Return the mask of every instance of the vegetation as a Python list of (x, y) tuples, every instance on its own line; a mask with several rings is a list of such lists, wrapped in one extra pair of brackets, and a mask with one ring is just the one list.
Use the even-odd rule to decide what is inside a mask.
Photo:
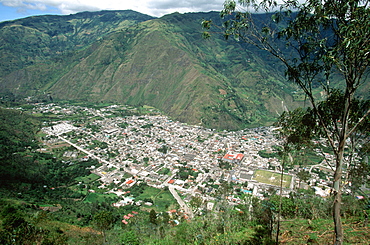
[(192, 169), (185, 167), (179, 167), (179, 171), (176, 173), (176, 177), (182, 180), (188, 180), (186, 179), (191, 178), (196, 179), (197, 175), (198, 177), (199, 172), (198, 172), (193, 169)]
[(35, 150), (38, 146), (35, 135), (39, 129), (40, 123), (36, 120), (21, 111), (9, 110), (0, 108), (0, 185), (11, 185), (15, 183), (27, 182), (38, 179), (43, 179), (42, 172), (39, 168), (41, 164), (34, 164), (35, 158), (28, 154), (32, 151)]
[[(259, 182), (273, 185), (280, 186), (280, 174), (273, 172), (262, 170), (256, 170), (254, 174), (254, 178), (253, 179)], [(283, 182), (283, 187), (288, 189), (291, 183), (292, 176), (286, 175), (284, 175)]]
[[(76, 101), (93, 104), (116, 102), (133, 105), (148, 111), (154, 110), (149, 105), (159, 109), (176, 120), (193, 124), (201, 124), (210, 128), (233, 130), (263, 125), (270, 125), (285, 107), (292, 108), (296, 106), (294, 100), (296, 87), (283, 82), (284, 78), (280, 68), (264, 54), (254, 47), (223, 39), (221, 34), (214, 41), (202, 40), (199, 23), (202, 18), (220, 19), (218, 13), (172, 14), (156, 19), (130, 11), (104, 11), (64, 16), (43, 16), (5, 22), (0, 27), (0, 35), (3, 41), (0, 45), (5, 52), (0, 52), (2, 70), (0, 78), (0, 96), (10, 101), (20, 101), (27, 97), (32, 101)], [(123, 110), (121, 115), (133, 115), (138, 111)], [(20, 77), (15, 74), (25, 74)], [(16, 76), (17, 84), (13, 82)]]
[[(74, 120), (79, 125), (78, 116), (61, 114), (50, 117), (41, 113), (31, 116), (23, 112), (0, 108), (0, 244), (274, 244), (278, 241), (288, 244), (327, 244), (334, 240), (336, 244), (367, 244), (369, 240), (369, 201), (361, 186), (368, 184), (369, 124), (369, 108), (367, 78), (369, 55), (369, 7), (358, 1), (340, 1), (334, 6), (331, 1), (318, 2), (309, 0), (305, 5), (291, 0), (277, 14), (253, 15), (253, 20), (260, 20), (259, 24), (250, 26), (251, 15), (236, 10), (237, 6), (234, 1), (227, 1), (222, 12), (225, 18), (226, 36), (233, 35), (242, 40), (250, 30), (262, 30), (247, 40), (278, 57), (287, 68), (286, 76), (296, 84), (285, 84), (281, 72), (282, 66), (252, 45), (231, 40), (226, 43), (220, 35), (212, 40), (202, 40), (195, 34), (201, 14), (174, 14), (156, 19), (130, 11), (107, 11), (58, 17), (42, 16), (0, 23), (1, 48), (0, 87), (3, 105), (16, 105), (26, 95), (33, 101), (50, 101), (61, 99), (87, 100), (98, 108), (102, 106), (99, 102), (123, 101), (135, 105), (151, 104), (181, 120), (221, 129), (235, 129), (272, 122), (276, 114), (294, 106), (293, 99), (302, 100), (307, 97), (312, 107), (283, 113), (278, 122), (284, 141), (283, 146), (276, 149), (276, 153), (260, 152), (263, 157), (275, 156), (282, 160), (280, 175), (266, 171), (256, 171), (255, 179), (280, 187), (280, 194), (275, 196), (275, 188), (268, 189), (261, 200), (239, 190), (242, 186), (224, 181), (210, 185), (213, 189), (213, 209), (209, 210), (206, 202), (194, 196), (190, 202), (197, 214), (191, 219), (180, 211), (168, 189), (155, 189), (142, 182), (135, 183), (126, 194), (140, 203), (116, 208), (111, 205), (119, 199), (102, 187), (90, 168), (100, 166), (97, 160), (59, 158), (69, 147), (61, 146), (48, 153), (41, 152), (38, 137), (47, 137), (39, 132), (41, 121), (49, 125), (60, 116)], [(297, 190), (286, 196), (281, 195), (283, 189), (292, 179), (284, 173), (293, 165), (314, 165), (322, 160), (314, 148), (324, 145), (321, 152), (335, 153), (333, 195), (326, 198), (319, 197), (311, 190)], [(196, 179), (199, 171), (182, 166), (175, 177), (184, 180)], [(153, 107), (143, 106), (141, 110), (123, 109), (116, 116), (138, 115), (143, 111), (151, 112)], [(101, 116), (94, 116), (86, 126), (96, 131), (102, 131), (92, 120), (102, 120)], [(274, 1), (262, 1), (253, 7), (275, 8)], [(236, 194), (241, 204), (232, 207), (226, 200)], [(307, 181), (310, 171), (301, 171), (296, 174), (302, 182)], [(163, 146), (157, 149), (164, 154), (171, 150), (162, 139)], [(95, 140), (93, 147), (106, 148), (106, 143)], [(298, 55), (285, 56), (292, 50), (299, 51)], [(333, 213), (335, 228), (333, 233), (330, 218)], [(230, 169), (231, 165), (221, 162), (220, 167)], [(324, 174), (322, 170), (313, 168), (312, 173)], [(299, 46), (286, 50), (284, 44)], [(217, 13), (208, 13), (207, 17), (216, 18)], [(142, 127), (150, 129), (154, 124), (148, 123)], [(289, 10), (293, 7), (300, 11), (294, 14)], [(343, 168), (348, 172), (348, 176), (341, 176)], [(243, 5), (254, 1), (238, 1)], [(168, 167), (161, 173), (170, 174)], [(124, 128), (129, 125), (123, 122), (120, 127)], [(359, 193), (366, 198), (355, 198)], [(278, 46), (269, 46), (271, 40)], [(109, 188), (119, 188), (112, 183)], [(272, 18), (276, 22), (266, 22)]]
[[(105, 194), (106, 189), (99, 189), (98, 176), (90, 173), (89, 168), (100, 164), (95, 160), (60, 161), (49, 154), (38, 152), (38, 141), (36, 135), (40, 125), (37, 119), (16, 111), (1, 109), (2, 131), (2, 160), (7, 160), (6, 156), (19, 155), (6, 162), (2, 161), (2, 173), (8, 181), (0, 186), (0, 244), (127, 244), (273, 244), (273, 234), (276, 229), (275, 221), (279, 213), (282, 217), (280, 239), (288, 244), (327, 243), (332, 239), (333, 235), (328, 225), (330, 221), (332, 197), (325, 199), (315, 196), (312, 191), (299, 190), (288, 197), (283, 197), (281, 203), (279, 196), (267, 193), (264, 201), (243, 193), (238, 196), (246, 203), (235, 206), (229, 205), (225, 198), (229, 196), (234, 187), (226, 182), (217, 186), (213, 211), (206, 209), (207, 203), (200, 198), (192, 198), (190, 203), (196, 212), (195, 217), (190, 220), (178, 210), (178, 206), (167, 188), (157, 189), (140, 182), (130, 188), (128, 194), (136, 200), (152, 203), (152, 207), (142, 204), (141, 206), (131, 205), (116, 208), (110, 205), (118, 200), (115, 195)], [(358, 200), (351, 195), (343, 197), (344, 231), (348, 243), (366, 244), (369, 239), (368, 211), (368, 201), (363, 199)], [(179, 173), (186, 178), (196, 177), (197, 171), (183, 167)], [(26, 160), (33, 163), (13, 174), (13, 168), (20, 170)], [(34, 174), (34, 167), (41, 171), (42, 175)], [(19, 179), (17, 175), (26, 177)]]
[[(302, 3), (298, 1), (291, 1), (280, 4), (276, 1), (232, 1), (226, 1), (220, 16), (224, 17), (225, 37), (233, 36), (238, 40), (242, 40), (268, 52), (275, 57), (285, 66), (287, 78), (298, 85), (307, 98), (312, 108), (303, 113), (298, 111), (291, 113), (282, 120), (286, 130), (291, 131), (284, 133), (287, 138), (287, 143), (302, 143), (311, 139), (314, 133), (318, 133), (326, 139), (335, 156), (333, 190), (334, 197), (333, 210), (333, 219), (335, 226), (335, 244), (343, 244), (343, 229), (341, 221), (342, 185), (343, 180), (342, 172), (345, 165), (344, 154), (348, 139), (357, 134), (368, 135), (362, 128), (367, 122), (370, 111), (368, 102), (362, 102), (357, 99), (360, 88), (366, 82), (366, 74), (369, 70), (370, 52), (369, 48), (370, 24), (368, 1), (313, 1), (309, 0)], [(242, 7), (251, 7), (258, 11), (275, 12), (271, 17), (271, 21), (266, 23), (260, 22), (243, 9), (239, 10), (238, 3)], [(287, 56), (276, 40), (284, 40), (287, 48), (293, 52)], [(211, 21), (203, 21), (203, 27), (210, 28)], [(318, 92), (325, 93), (325, 99), (317, 96)], [(293, 125), (296, 131), (289, 129), (289, 125)], [(298, 12), (292, 14), (292, 8)], [(211, 35), (205, 31), (205, 37)]]

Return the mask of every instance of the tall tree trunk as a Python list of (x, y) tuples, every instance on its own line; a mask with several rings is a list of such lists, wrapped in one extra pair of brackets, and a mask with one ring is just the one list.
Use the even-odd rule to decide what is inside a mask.
[(282, 201), (282, 189), (284, 173), (284, 158), (283, 158), (281, 167), (280, 184), (279, 202), (278, 216), (277, 225), (277, 231), (275, 241), (276, 245), (280, 244), (279, 243), (280, 224), (281, 217)]
[(334, 245), (343, 245), (343, 230), (341, 218), (341, 213), (342, 191), (342, 178), (343, 158), (346, 142), (348, 130), (348, 125), (350, 108), (352, 103), (353, 95), (353, 86), (348, 86), (349, 85), (353, 84), (353, 82), (347, 82), (347, 87), (345, 94), (345, 100), (343, 113), (342, 118), (342, 126), (340, 130), (339, 129), (338, 145), (336, 153), (336, 167), (335, 169), (333, 186), (334, 192), (333, 215), (334, 226), (335, 234), (335, 240)]
[(341, 204), (342, 200), (341, 179), (342, 174), (343, 158), (343, 149), (339, 154), (337, 160), (335, 172), (334, 177), (334, 181), (333, 185), (334, 193), (333, 213), (333, 217), (335, 234), (335, 240), (334, 244), (337, 245), (342, 245), (343, 241), (343, 231), (341, 219)]

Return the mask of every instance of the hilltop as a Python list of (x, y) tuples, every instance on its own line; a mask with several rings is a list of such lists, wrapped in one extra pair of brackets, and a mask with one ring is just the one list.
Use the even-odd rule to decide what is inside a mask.
[[(268, 54), (251, 45), (230, 39), (226, 41), (220, 30), (212, 29), (212, 38), (206, 40), (202, 38), (203, 31), (200, 24), (205, 18), (221, 25), (221, 20), (218, 12), (181, 14), (175, 13), (156, 18), (133, 11), (126, 11), (110, 11), (86, 12), (65, 16), (38, 16), (0, 23), (0, 95), (4, 100), (19, 101), (26, 99), (31, 102), (67, 100), (71, 101), (106, 102), (128, 104), (134, 106), (150, 105), (155, 107), (174, 119), (191, 124), (217, 129), (236, 130), (261, 126), (271, 125), (282, 112), (302, 106), (308, 106), (302, 93), (295, 84), (289, 83), (285, 77), (285, 68), (276, 60)], [(270, 14), (254, 14), (254, 18), (261, 23), (270, 21)], [(368, 82), (359, 91), (359, 96), (368, 97)], [(315, 95), (319, 100), (326, 94), (314, 86)], [(334, 81), (343, 79), (337, 74), (333, 73)], [(284, 43), (279, 43), (284, 51)]]
[[(101, 11), (80, 13), (66, 16), (39, 16), (0, 23), (0, 58), (0, 84), (1, 96), (9, 100), (21, 100), (27, 97), (32, 101), (63, 100), (102, 102), (117, 102), (139, 106), (145, 104), (154, 106), (175, 119), (192, 124), (200, 124), (209, 128), (228, 129), (233, 130), (271, 124), (283, 110), (296, 107), (304, 98), (295, 92), (296, 88), (285, 81), (283, 68), (266, 54), (252, 46), (230, 40), (226, 41), (221, 34), (216, 33), (211, 40), (203, 40), (200, 22), (204, 19), (213, 19), (220, 22), (219, 12), (181, 14), (177, 13), (155, 18), (132, 11)], [(267, 15), (257, 15), (256, 18), (267, 18)]]

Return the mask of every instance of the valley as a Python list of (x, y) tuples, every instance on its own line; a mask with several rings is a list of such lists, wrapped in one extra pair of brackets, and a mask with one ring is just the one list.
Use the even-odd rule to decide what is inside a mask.
[(370, 189), (369, 166), (369, 91), (368, 8), (340, 2), (345, 12), (338, 10), (326, 2), (300, 6), (297, 12), (292, 12), (290, 2), (281, 5), (287, 8), (285, 13), (239, 13), (234, 1), (226, 1), (223, 12), (173, 13), (157, 18), (129, 10), (86, 12), (61, 16), (47, 15), (0, 22), (0, 244), (200, 244), (295, 244), (331, 244), (367, 244), (369, 240)]
[[(63, 16), (52, 16), (34, 17), (0, 23), (0, 36), (4, 38), (0, 44), (0, 96), (12, 101), (50, 101), (100, 102), (126, 104), (137, 107), (148, 105), (158, 108), (177, 121), (194, 125), (224, 130), (239, 130), (250, 127), (270, 126), (283, 111), (299, 107), (305, 103), (301, 93), (296, 93), (297, 87), (286, 80), (283, 67), (255, 47), (232, 40), (226, 41), (220, 33), (211, 40), (202, 39), (201, 20), (209, 18), (220, 21), (219, 12), (182, 14), (176, 13), (157, 18), (153, 18), (133, 11), (103, 11)], [(263, 19), (267, 16), (255, 16)]]
[[(159, 242), (167, 241), (171, 245), (180, 238), (186, 243), (198, 241), (204, 235), (209, 243), (220, 244), (255, 239), (254, 230), (262, 222), (271, 222), (265, 219), (268, 205), (274, 210), (278, 204), (281, 183), (283, 228), (292, 232), (280, 236), (291, 241), (290, 245), (302, 240), (300, 227), (308, 227), (303, 238), (326, 242), (332, 238), (327, 226), (318, 226), (312, 229), (306, 219), (301, 220), (294, 217), (308, 217), (317, 222), (328, 222), (332, 171), (327, 163), (333, 162), (332, 155), (319, 149), (294, 153), (291, 157), (294, 161), (284, 167), (284, 176), (281, 182), (281, 159), (279, 155), (281, 141), (275, 137), (279, 129), (274, 127), (263, 127), (233, 131), (210, 129), (197, 125), (184, 124), (165, 115), (155, 108), (149, 106), (137, 107), (115, 104), (64, 103), (31, 103), (0, 110), (7, 119), (10, 112), (18, 114), (22, 119), (12, 118), (14, 126), (2, 132), (12, 135), (9, 141), (4, 141), (0, 146), (10, 146), (25, 142), (25, 147), (15, 148), (15, 152), (8, 156), (6, 151), (2, 152), (2, 192), (6, 198), (0, 199), (3, 224), (21, 218), (21, 225), (12, 222), (9, 226), (2, 225), (4, 242), (10, 235), (21, 241), (25, 239), (35, 240), (32, 234), (38, 234), (40, 240), (49, 240), (56, 244), (100, 244), (104, 238), (112, 244), (131, 241), (135, 244), (152, 244), (152, 236)], [(348, 238), (361, 244), (363, 239), (355, 234), (366, 234), (367, 228), (362, 226), (362, 206), (369, 191), (364, 184), (360, 189), (348, 188), (347, 192), (356, 191), (345, 197), (346, 213), (357, 214), (346, 221), (359, 220), (356, 231), (347, 231)], [(31, 123), (37, 127), (26, 132), (35, 132), (37, 139), (27, 138), (18, 132)], [(109, 223), (102, 229), (97, 223), (101, 215), (109, 215)], [(327, 234), (321, 237), (313, 236), (318, 232)], [(288, 222), (295, 219), (297, 227)], [(10, 207), (19, 211), (7, 212)], [(217, 229), (224, 229), (224, 233), (217, 233)], [(183, 238), (184, 229), (190, 229)], [(154, 235), (161, 231), (164, 235)], [(208, 227), (199, 229), (199, 225)], [(7, 165), (8, 158), (12, 161)]]
[[(216, 202), (215, 195), (217, 191), (223, 183), (233, 184), (233, 193), (226, 198), (231, 205), (243, 204), (243, 200), (239, 194), (246, 193), (262, 199), (266, 193), (279, 192), (281, 164), (276, 153), (276, 157), (262, 157), (260, 152), (269, 152), (273, 154), (281, 142), (274, 137), (274, 127), (255, 128), (238, 131), (218, 131), (197, 126), (180, 123), (160, 114), (156, 109), (148, 107), (149, 114), (120, 117), (117, 113), (127, 110), (136, 111), (137, 109), (125, 106), (113, 105), (97, 109), (78, 106), (51, 104), (37, 104), (33, 110), (34, 114), (48, 114), (61, 119), (48, 122), (48, 127), (43, 127), (42, 131), (48, 135), (44, 137), (45, 151), (49, 151), (51, 146), (66, 143), (76, 149), (67, 151), (62, 154), (66, 160), (73, 161), (77, 159), (86, 160), (90, 158), (97, 159), (102, 165), (98, 167), (90, 166), (91, 172), (99, 177), (99, 188), (103, 188), (109, 193), (116, 193), (122, 200), (113, 205), (127, 205), (124, 198), (128, 198), (121, 194), (133, 186), (143, 183), (158, 189), (168, 188), (177, 190), (188, 203), (195, 196), (202, 197), (205, 206), (213, 208)], [(323, 196), (328, 196), (330, 192), (330, 178), (324, 172), (331, 173), (325, 161), (332, 161), (332, 156), (328, 153), (325, 159), (319, 157), (320, 162), (312, 166), (299, 163), (285, 170), (283, 195), (288, 197), (291, 192), (301, 187), (310, 188), (309, 183), (315, 186), (320, 186), (317, 192)], [(307, 171), (310, 177), (304, 181), (297, 179), (297, 173), (301, 171)], [(69, 115), (73, 115), (74, 121), (64, 120)], [(311, 171), (315, 169), (321, 171), (320, 175)], [(75, 117), (83, 112), (84, 117)], [(107, 188), (114, 183), (114, 189)], [(270, 177), (260, 179), (265, 175)]]

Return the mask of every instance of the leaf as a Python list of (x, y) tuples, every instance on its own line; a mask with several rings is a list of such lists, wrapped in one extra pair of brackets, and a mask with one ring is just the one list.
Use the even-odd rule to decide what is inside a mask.
[(262, 28), (262, 32), (264, 35), (268, 35), (270, 32), (270, 28), (265, 26), (265, 27)]
[(206, 31), (202, 33), (202, 35), (203, 39), (207, 39), (211, 37), (210, 33)]

